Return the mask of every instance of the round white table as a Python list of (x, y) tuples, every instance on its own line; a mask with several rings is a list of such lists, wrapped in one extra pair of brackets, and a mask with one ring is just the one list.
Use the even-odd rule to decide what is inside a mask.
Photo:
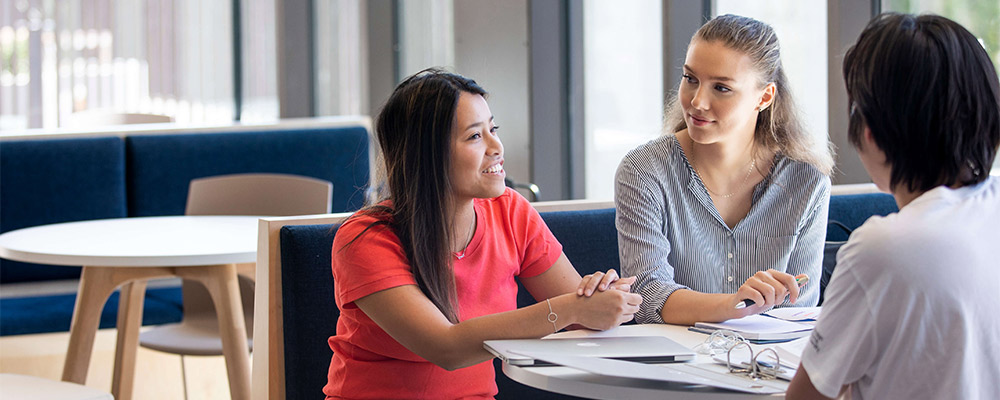
[(199, 281), (208, 289), (217, 310), (232, 399), (250, 398), (250, 364), (247, 338), (237, 276), (237, 264), (256, 262), (258, 216), (169, 216), (113, 219), (72, 222), (26, 228), (0, 234), (0, 257), (18, 261), (83, 267), (70, 330), (70, 338), (62, 380), (84, 384), (103, 305), (117, 287), (122, 286), (117, 324), (118, 332), (112, 390), (115, 399), (124, 400), (132, 398), (135, 361), (146, 283), (149, 279), (174, 276)]
[[(636, 379), (617, 378), (602, 376), (566, 367), (552, 366), (516, 366), (503, 363), (502, 372), (519, 383), (544, 390), (573, 396), (596, 399), (738, 399), (766, 399), (771, 400), (783, 398), (783, 395), (760, 395), (736, 392), (698, 385), (687, 385)], [(708, 337), (704, 334), (688, 331), (686, 326), (659, 324), (641, 324), (637, 325), (627, 325), (601, 332), (583, 330), (567, 331), (548, 336), (548, 338), (601, 337), (606, 336), (664, 336), (692, 349)], [(714, 363), (710, 356), (696, 353), (693, 363)]]

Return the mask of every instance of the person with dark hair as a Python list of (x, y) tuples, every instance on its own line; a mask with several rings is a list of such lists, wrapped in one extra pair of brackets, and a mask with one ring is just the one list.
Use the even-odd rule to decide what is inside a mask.
[[(483, 90), (474, 80), (432, 68), (409, 77), (397, 86), (374, 122), (377, 139), (382, 151), (385, 184), (376, 203), (354, 214), (338, 230), (332, 249), (335, 300), (341, 312), (336, 335), (328, 339), (333, 354), (324, 391), (328, 398), (429, 398), (488, 398), (497, 394), (491, 354), (483, 348), (484, 339), (538, 338), (575, 324), (602, 331), (631, 320), (642, 298), (628, 291), (635, 278), (619, 278), (615, 272), (591, 274), (584, 281), (562, 252), (562, 248), (528, 201), (504, 185), (504, 150)], [(517, 277), (539, 303), (516, 310)]]
[[(677, 95), (667, 106), (664, 135), (629, 152), (617, 170), (615, 196), (622, 273), (638, 277), (633, 289), (645, 298), (635, 319), (641, 323), (693, 324), (699, 321), (721, 321), (759, 313), (776, 306), (815, 306), (819, 298), (819, 284), (831, 185), (829, 176), (833, 163), (828, 141), (806, 133), (799, 119), (781, 62), (778, 39), (770, 25), (743, 16), (721, 15), (701, 26), (690, 42)], [(796, 278), (811, 278), (800, 291)], [(747, 299), (755, 304), (737, 310)]]
[(1000, 86), (996, 70), (981, 43), (961, 25), (938, 15), (889, 14), (873, 19), (845, 55), (843, 70), (850, 107), (849, 138), (878, 189), (893, 194), (899, 207), (898, 213), (871, 218), (855, 231), (838, 253), (836, 270), (826, 290), (823, 311), (788, 390), (787, 399), (832, 398), (848, 391), (854, 399), (1000, 399), (1000, 312), (1000, 263), (996, 253), (1000, 239), (1000, 179), (988, 175), (1000, 144)]

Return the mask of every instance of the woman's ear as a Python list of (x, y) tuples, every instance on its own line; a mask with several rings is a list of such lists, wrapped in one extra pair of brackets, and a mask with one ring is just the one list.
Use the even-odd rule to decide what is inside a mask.
[(776, 90), (776, 86), (773, 82), (769, 82), (765, 87), (760, 99), (757, 107), (757, 111), (762, 112), (773, 104), (775, 98)]

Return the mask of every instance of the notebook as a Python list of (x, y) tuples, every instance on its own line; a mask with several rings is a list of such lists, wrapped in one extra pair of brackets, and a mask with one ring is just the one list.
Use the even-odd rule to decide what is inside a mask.
[(812, 325), (804, 324), (761, 315), (753, 315), (741, 318), (729, 320), (718, 323), (697, 322), (691, 330), (707, 333), (722, 329), (734, 331), (750, 341), (779, 341), (790, 340), (809, 335), (813, 329)]
[(662, 336), (636, 336), (634, 337), (609, 337), (553, 339), (488, 340), (484, 342), (484, 348), (502, 360), (513, 365), (551, 365), (547, 362), (538, 360), (522, 353), (540, 352), (550, 354), (588, 357), (599, 357), (648, 363), (659, 363), (688, 361), (694, 359), (694, 352), (681, 344)]

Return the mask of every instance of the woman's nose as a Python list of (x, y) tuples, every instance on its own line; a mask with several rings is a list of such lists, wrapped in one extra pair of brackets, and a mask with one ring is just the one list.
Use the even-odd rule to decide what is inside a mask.
[(701, 110), (708, 110), (709, 106), (707, 95), (703, 93), (704, 86), (699, 85), (695, 90), (693, 96), (691, 100), (691, 105), (695, 108)]
[(494, 155), (503, 155), (503, 145), (499, 137), (496, 133), (490, 133), (487, 137), (487, 141), (488, 145), (487, 150), (487, 154)]

